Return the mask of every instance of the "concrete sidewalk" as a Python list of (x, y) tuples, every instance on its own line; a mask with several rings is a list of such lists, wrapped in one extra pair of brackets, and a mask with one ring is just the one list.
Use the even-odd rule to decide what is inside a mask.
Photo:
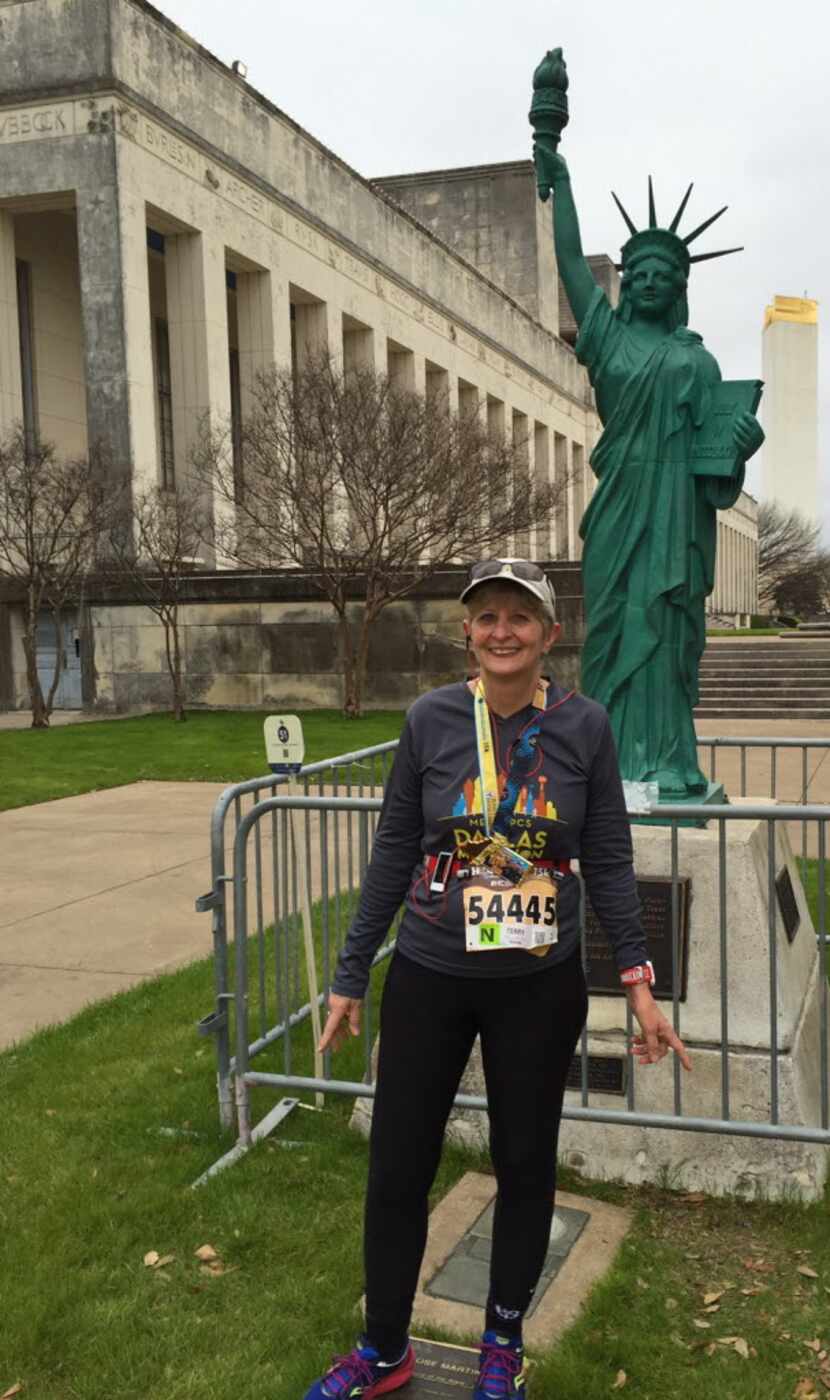
[(44, 1025), (65, 1020), (89, 1002), (210, 953), (212, 945), (210, 917), (194, 913), (194, 897), (209, 888), (209, 818), (222, 784), (144, 782), (0, 813), (0, 887), (4, 893), (0, 913), (0, 1046), (7, 1045)]

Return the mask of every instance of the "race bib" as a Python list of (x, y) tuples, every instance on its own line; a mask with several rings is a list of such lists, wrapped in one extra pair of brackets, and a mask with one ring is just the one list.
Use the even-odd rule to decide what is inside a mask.
[(466, 951), (481, 952), (509, 949), (536, 952), (558, 942), (556, 909), (557, 893), (553, 881), (542, 875), (532, 875), (518, 885), (483, 872), (463, 884)]

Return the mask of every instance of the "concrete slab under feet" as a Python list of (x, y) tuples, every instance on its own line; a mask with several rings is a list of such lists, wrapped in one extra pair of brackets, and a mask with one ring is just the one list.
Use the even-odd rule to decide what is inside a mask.
[[(481, 1334), (489, 1273), (489, 1251), (496, 1186), (494, 1177), (472, 1172), (462, 1178), (431, 1214), (428, 1241), (416, 1296), (413, 1318), (413, 1332), (422, 1336), (434, 1327), (475, 1338)], [(524, 1333), (528, 1346), (547, 1347), (574, 1321), (592, 1286), (607, 1272), (631, 1224), (629, 1210), (565, 1192), (557, 1192), (557, 1209), (542, 1278), (525, 1322)]]

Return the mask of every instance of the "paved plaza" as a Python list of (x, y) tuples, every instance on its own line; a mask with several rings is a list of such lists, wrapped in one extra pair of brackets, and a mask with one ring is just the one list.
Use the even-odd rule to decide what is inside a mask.
[[(194, 898), (209, 888), (209, 821), (221, 784), (143, 782), (0, 813), (0, 886), (4, 894), (0, 919), (0, 1046), (7, 1045), (44, 1025), (66, 1019), (87, 1003), (211, 953), (210, 917), (194, 913)], [(823, 722), (712, 722), (698, 722), (700, 737), (717, 735), (825, 738), (827, 727)], [(801, 755), (781, 750), (778, 759), (777, 783), (780, 798), (796, 798), (801, 786)], [(809, 760), (811, 802), (830, 803), (830, 755), (813, 750)], [(769, 789), (769, 757), (748, 753), (747, 791), (764, 797)], [(739, 793), (739, 753), (719, 753), (718, 774), (732, 793)], [(319, 893), (319, 871), (314, 861), (312, 893)]]

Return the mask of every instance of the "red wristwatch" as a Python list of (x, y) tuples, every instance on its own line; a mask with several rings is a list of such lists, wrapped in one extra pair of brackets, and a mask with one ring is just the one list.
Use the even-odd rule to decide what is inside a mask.
[(655, 975), (653, 965), (650, 960), (642, 964), (636, 965), (620, 972), (621, 983), (626, 987), (643, 984), (651, 986), (655, 983)]

